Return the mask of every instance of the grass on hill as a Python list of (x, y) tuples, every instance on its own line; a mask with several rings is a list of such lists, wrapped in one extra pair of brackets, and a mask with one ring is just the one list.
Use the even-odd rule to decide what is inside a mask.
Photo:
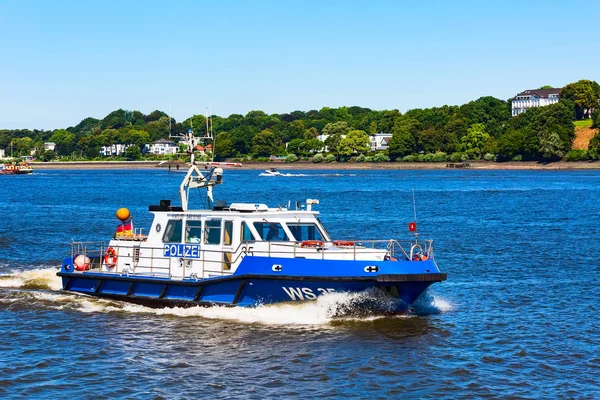
[(583, 128), (589, 128), (592, 126), (593, 122), (593, 120), (591, 119), (585, 119), (583, 120), (575, 121), (574, 124), (576, 127)]

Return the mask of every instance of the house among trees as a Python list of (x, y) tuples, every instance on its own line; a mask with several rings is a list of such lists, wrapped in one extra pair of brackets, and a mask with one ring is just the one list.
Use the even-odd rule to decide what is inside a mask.
[(0, 159), (6, 158), (5, 157), (5, 151), (4, 149), (0, 149)]
[(562, 89), (563, 88), (543, 88), (545, 89), (526, 90), (518, 94), (512, 101), (512, 117), (516, 116), (524, 112), (529, 108), (545, 106), (559, 102), (559, 95)]
[(178, 152), (179, 148), (178, 144), (166, 139), (159, 139), (149, 146), (147, 144), (148, 151), (149, 153), (158, 155), (175, 154)]
[(43, 148), (44, 146), (44, 150), (49, 151), (55, 151), (56, 147), (56, 143), (52, 142), (45, 142)]
[(132, 144), (114, 144), (112, 145), (106, 146), (102, 146), (100, 150), (100, 154), (105, 157), (110, 156), (119, 156), (123, 154), (126, 150), (129, 147), (134, 145)]
[(210, 144), (205, 145), (207, 146), (197, 145), (196, 146), (196, 151), (203, 155), (207, 153), (205, 152), (210, 152), (212, 149), (212, 145)]
[(377, 134), (371, 134), (369, 138), (370, 143), (371, 147), (371, 151), (386, 150), (388, 147), (391, 139), (393, 135), (390, 133), (379, 133)]

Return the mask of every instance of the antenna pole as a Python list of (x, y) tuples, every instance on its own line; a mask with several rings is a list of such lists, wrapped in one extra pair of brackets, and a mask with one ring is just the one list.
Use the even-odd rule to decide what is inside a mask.
[(214, 160), (216, 141), (216, 140), (213, 135), (213, 129), (212, 110), (212, 103), (213, 102), (209, 101), (210, 113), (210, 137), (212, 142), (211, 157), (211, 162), (215, 161)]
[(206, 135), (208, 138), (209, 134), (209, 114), (208, 107), (205, 108), (206, 122)]
[(415, 192), (413, 187), (412, 192), (412, 198), (413, 202), (414, 216), (415, 223), (417, 223), (416, 207), (415, 196)]

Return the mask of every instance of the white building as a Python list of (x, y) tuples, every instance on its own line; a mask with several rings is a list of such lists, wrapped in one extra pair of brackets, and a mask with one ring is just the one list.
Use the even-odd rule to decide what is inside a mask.
[(53, 142), (45, 142), (44, 145), (44, 149), (46, 150), (55, 151), (56, 147), (56, 144)]
[(516, 116), (523, 112), (525, 112), (528, 108), (545, 106), (559, 102), (559, 95), (562, 88), (553, 88), (551, 89), (526, 90), (518, 94), (512, 101), (512, 116)]
[(5, 151), (4, 149), (0, 149), (0, 159), (6, 158), (5, 157)]
[(101, 156), (119, 156), (123, 154), (128, 147), (133, 146), (133, 144), (115, 144), (113, 145), (107, 146), (103, 146), (100, 151)]
[(159, 155), (172, 154), (176, 154), (179, 149), (179, 145), (171, 141), (164, 139), (156, 140), (152, 145), (148, 147), (148, 152), (154, 154)]
[(371, 151), (383, 150), (387, 149), (389, 145), (389, 141), (390, 141), (393, 135), (390, 133), (380, 133), (376, 134), (372, 134), (369, 136), (371, 148)]

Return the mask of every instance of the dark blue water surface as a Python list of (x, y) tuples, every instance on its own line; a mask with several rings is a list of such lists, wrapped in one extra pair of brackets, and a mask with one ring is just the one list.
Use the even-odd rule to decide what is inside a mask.
[(436, 260), (449, 279), (432, 287), (410, 315), (391, 317), (332, 318), (337, 308), (349, 299), (340, 294), (302, 305), (282, 305), (251, 310), (212, 308), (158, 310), (60, 292), (55, 272), (71, 240), (108, 240), (118, 222), (113, 214), (120, 206), (131, 209), (136, 227), (149, 227), (152, 218), (146, 207), (168, 197), (178, 203), (178, 187), (183, 175), (157, 170), (121, 170), (113, 171), (37, 171), (31, 176), (0, 176), (0, 397), (121, 398), (287, 398), (291, 397), (394, 398), (437, 397), (600, 398), (599, 274), (600, 171), (489, 171), (467, 170), (415, 171), (289, 171), (305, 176), (259, 177), (259, 171), (227, 170), (215, 197), (238, 202), (261, 202), (273, 206), (310, 198), (320, 199), (321, 218), (334, 239), (407, 239), (407, 223), (413, 219), (412, 188), (415, 192), (419, 230), (436, 241)]

